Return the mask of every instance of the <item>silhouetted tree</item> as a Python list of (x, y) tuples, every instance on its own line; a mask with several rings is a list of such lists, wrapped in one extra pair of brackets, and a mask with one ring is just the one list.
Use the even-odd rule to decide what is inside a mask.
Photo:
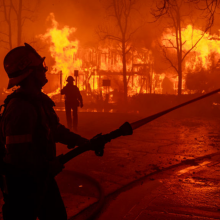
[[(24, 25), (27, 20), (33, 21), (35, 17), (34, 14), (40, 1), (41, 0), (30, 0), (32, 1), (26, 0), (1, 0), (0, 3), (0, 25), (1, 23), (0, 30), (0, 40), (7, 49), (11, 49), (15, 46), (18, 46), (22, 44), (22, 32)], [(15, 41), (16, 43), (13, 42)]]
[(128, 82), (127, 77), (126, 56), (131, 48), (131, 40), (133, 36), (136, 32), (139, 29), (143, 26), (145, 22), (140, 12), (140, 0), (111, 0), (106, 3), (106, 20), (105, 24), (101, 25), (97, 28), (97, 33), (101, 40), (111, 39), (118, 42), (121, 49), (122, 60), (123, 68), (123, 73), (124, 95), (124, 99), (127, 103), (127, 84)]
[[(214, 19), (214, 15), (218, 2), (217, 0), (205, 0), (207, 1), (199, 0), (159, 0), (157, 2), (156, 9), (153, 9), (152, 12), (153, 16), (157, 19), (163, 18), (167, 25), (166, 28), (173, 30), (173, 34), (175, 38), (175, 42), (170, 39), (164, 39), (167, 43), (164, 45), (160, 44), (163, 54), (166, 59), (170, 64), (174, 68), (178, 75), (178, 95), (181, 95), (182, 89), (182, 73), (183, 69), (182, 65), (187, 55), (193, 50), (203, 37), (206, 32), (210, 29), (213, 24)], [(204, 26), (203, 31), (199, 39), (192, 43), (191, 48), (187, 50), (183, 50), (183, 45), (187, 42), (183, 40), (182, 32), (180, 32), (185, 28), (187, 24), (195, 22), (198, 17), (199, 12), (200, 14), (200, 18), (206, 21)], [(175, 51), (177, 57), (171, 57), (169, 53), (170, 49)], [(193, 37), (193, 31), (192, 33), (192, 39)]]

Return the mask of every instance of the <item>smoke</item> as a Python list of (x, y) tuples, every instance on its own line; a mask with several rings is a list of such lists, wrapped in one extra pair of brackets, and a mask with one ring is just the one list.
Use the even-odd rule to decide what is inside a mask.
[(103, 15), (103, 11), (101, 6), (99, 0), (89, 1), (83, 0), (77, 1), (79, 0), (67, 0), (63, 1), (53, 0), (49, 0), (47, 1), (42, 1), (39, 10), (38, 21), (36, 21), (36, 25), (39, 29), (39, 34), (44, 33), (46, 28), (48, 28), (48, 24), (46, 20), (49, 14), (52, 13), (54, 14), (58, 22), (60, 27), (65, 26), (73, 27), (77, 29), (75, 36), (80, 42), (85, 43), (88, 41), (94, 40), (96, 38), (94, 30)]
[[(50, 25), (47, 21), (47, 18), (51, 12), (55, 15), (56, 19), (59, 24), (59, 28), (61, 29), (65, 26), (72, 28), (76, 28), (76, 32), (70, 37), (78, 39), (81, 45), (83, 45), (89, 42), (93, 42), (97, 40), (97, 37), (94, 30), (103, 18), (105, 14), (105, 10), (102, 5), (103, 1), (99, 0), (87, 1), (89, 0), (67, 0), (63, 1), (57, 0), (35, 0), (38, 4), (35, 12), (33, 21), (26, 21), (23, 27), (22, 38), (22, 42), (26, 42), (37, 47), (37, 50), (40, 46), (41, 42), (36, 42), (35, 36), (39, 36), (41, 34), (45, 34)], [(162, 60), (158, 50), (156, 50), (153, 44), (156, 38), (160, 36), (161, 32), (159, 31), (157, 22), (148, 24), (140, 30), (138, 32), (135, 40), (138, 45), (136, 47), (141, 46), (142, 42), (145, 48), (151, 49), (155, 58), (155, 62), (158, 62), (158, 67), (164, 68), (165, 63)], [(0, 87), (7, 87), (7, 76), (4, 71), (3, 66), (4, 65), (0, 65), (1, 76)], [(216, 13), (215, 21), (214, 25), (211, 30), (213, 32), (218, 32), (219, 23), (218, 14)], [(2, 48), (0, 54), (0, 58), (2, 61), (8, 50)], [(149, 7), (146, 10), (146, 15), (150, 14)], [(149, 2), (148, 0), (149, 5), (147, 6), (152, 6)], [(27, 2), (24, 0), (24, 5)]]

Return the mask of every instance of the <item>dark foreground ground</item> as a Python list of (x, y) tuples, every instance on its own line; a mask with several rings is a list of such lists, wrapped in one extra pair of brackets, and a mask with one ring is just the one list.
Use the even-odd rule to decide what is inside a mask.
[[(71, 161), (67, 163), (63, 172), (56, 177), (64, 200), (69, 218), (78, 213), (90, 205), (97, 201), (98, 192), (95, 186), (84, 178), (75, 175), (75, 171), (87, 174), (99, 181), (105, 192), (105, 195), (113, 195), (108, 197), (107, 202), (103, 212), (97, 219), (136, 219), (140, 220), (145, 219), (220, 219), (218, 214), (220, 207), (219, 196), (220, 192), (219, 183), (214, 182), (206, 175), (202, 176), (197, 167), (201, 167), (205, 169), (205, 173), (210, 174), (208, 163), (202, 160), (196, 164), (188, 164), (187, 167), (193, 167), (198, 170), (190, 172), (184, 172), (192, 176), (184, 176), (177, 175), (174, 171), (161, 175), (163, 170), (185, 161), (206, 155), (213, 154), (220, 152), (220, 118), (215, 111), (215, 116), (210, 115), (201, 117), (185, 115), (181, 111), (181, 116), (177, 114), (170, 114), (162, 117), (134, 131), (134, 135), (118, 138), (106, 144), (104, 157), (99, 157), (95, 156), (94, 152), (87, 152), (75, 158)], [(107, 133), (117, 128), (126, 121), (133, 122), (148, 115), (117, 113), (89, 113), (83, 112), (79, 114), (79, 124), (78, 133), (87, 138), (91, 138), (99, 133)], [(197, 213), (192, 216), (187, 210), (181, 209), (182, 215), (186, 214), (189, 218), (174, 217), (170, 217), (170, 213), (177, 213), (164, 209), (157, 210), (157, 207), (163, 207), (163, 204), (169, 204), (168, 207), (182, 207), (187, 204), (192, 204), (196, 196), (200, 202), (198, 212), (202, 211), (204, 207), (209, 210), (215, 210), (217, 214), (216, 217), (210, 216), (203, 217)], [(154, 209), (150, 209), (142, 213), (143, 218), (140, 217), (143, 208), (138, 208), (137, 204), (146, 204), (146, 200), (153, 201), (155, 189), (160, 189), (162, 197), (156, 203), (152, 203)], [(117, 196), (122, 195), (120, 189), (133, 181), (133, 192), (127, 194), (122, 200), (118, 200), (114, 193), (117, 189)], [(57, 154), (66, 153), (68, 150), (63, 144), (57, 144)], [(58, 112), (62, 124), (66, 124), (64, 112)], [(213, 164), (217, 164), (220, 161), (214, 157), (210, 161), (209, 165)], [(146, 176), (148, 179), (138, 186), (138, 180)], [(185, 165), (181, 164), (180, 168), (174, 167), (174, 169), (185, 170)], [(216, 170), (216, 165), (214, 176), (219, 175), (220, 168)], [(129, 210), (133, 210), (137, 213), (132, 215)], [(109, 218), (109, 212), (115, 215)], [(161, 211), (167, 215), (160, 216)], [(114, 206), (118, 208), (117, 212), (111, 210), (116, 210)], [(164, 196), (164, 191), (168, 194)], [(133, 201), (133, 205), (128, 201)], [(150, 214), (153, 218), (148, 218)], [(148, 193), (145, 187), (148, 187)], [(152, 172), (155, 176), (151, 176)], [(200, 199), (197, 195), (201, 195)]]

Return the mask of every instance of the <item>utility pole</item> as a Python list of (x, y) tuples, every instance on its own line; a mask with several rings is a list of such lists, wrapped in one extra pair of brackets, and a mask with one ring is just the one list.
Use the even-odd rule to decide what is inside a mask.
[(62, 71), (60, 71), (60, 103), (62, 101), (62, 97), (61, 93), (62, 87), (62, 77), (63, 79), (62, 75), (63, 75)]
[(78, 82), (78, 70), (74, 70), (74, 74), (76, 81), (75, 79), (76, 85), (75, 83), (76, 87), (78, 85), (77, 80)]

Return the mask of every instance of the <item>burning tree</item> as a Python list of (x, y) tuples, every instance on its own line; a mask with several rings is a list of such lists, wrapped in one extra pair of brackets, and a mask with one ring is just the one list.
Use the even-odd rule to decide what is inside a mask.
[[(1, 7), (0, 16), (1, 27), (0, 30), (0, 40), (6, 48), (11, 50), (14, 46), (20, 46), (22, 43), (22, 32), (24, 25), (27, 20), (33, 21), (34, 19), (34, 14), (36, 10), (39, 3), (39, 0), (30, 1), (26, 0), (2, 0), (0, 3), (0, 9)], [(12, 43), (15, 41), (17, 43)]]
[[(181, 95), (182, 89), (183, 63), (186, 57), (197, 45), (204, 36), (206, 32), (210, 29), (213, 24), (215, 10), (218, 2), (214, 0), (206, 1), (190, 0), (192, 1), (184, 0), (162, 0), (157, 2), (156, 8), (152, 12), (153, 16), (157, 19), (166, 18), (162, 20), (165, 21), (167, 25), (165, 29), (169, 32), (170, 31), (172, 32), (169, 36), (173, 36), (173, 40), (167, 35), (162, 39), (162, 44), (159, 44), (164, 56), (171, 66), (177, 72), (178, 76), (178, 95)], [(191, 32), (191, 38), (190, 47), (184, 49), (184, 45), (188, 43), (181, 32), (186, 28), (188, 24), (198, 22), (198, 16), (200, 12), (202, 16), (200, 18), (206, 18), (205, 26), (204, 24), (200, 36), (193, 40), (194, 32), (194, 25)], [(175, 52), (175, 57), (173, 57), (173, 52)], [(199, 24), (200, 28), (203, 25)]]
[(138, 8), (140, 1), (138, 0), (111, 0), (107, 3), (106, 10), (107, 15), (106, 17), (106, 21), (104, 25), (100, 25), (97, 30), (97, 34), (98, 34), (101, 40), (109, 39), (117, 42), (121, 50), (122, 62), (122, 66), (124, 90), (124, 101), (127, 102), (127, 82), (128, 84), (127, 75), (127, 68), (126, 64), (128, 52), (131, 50), (131, 40), (136, 31), (142, 27), (145, 23), (143, 18), (140, 14), (140, 10)]

